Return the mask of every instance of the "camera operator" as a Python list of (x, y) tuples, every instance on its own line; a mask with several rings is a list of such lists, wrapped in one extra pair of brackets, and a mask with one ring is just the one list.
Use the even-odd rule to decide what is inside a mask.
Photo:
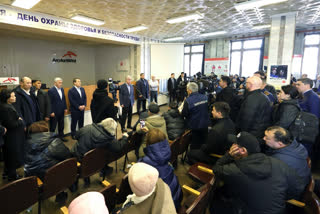
[(115, 101), (113, 102), (117, 102), (118, 101), (117, 96), (117, 90), (119, 90), (119, 85), (118, 85), (120, 81), (113, 81), (112, 78), (109, 78), (109, 91), (112, 95), (113, 100)]

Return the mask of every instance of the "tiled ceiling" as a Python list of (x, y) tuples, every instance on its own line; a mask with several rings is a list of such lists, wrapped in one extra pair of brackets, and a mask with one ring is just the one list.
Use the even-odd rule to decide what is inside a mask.
[[(74, 15), (79, 14), (94, 18), (100, 19), (105, 21), (104, 27), (114, 30), (123, 31), (123, 29), (143, 24), (149, 27), (149, 29), (135, 33), (138, 35), (156, 39), (162, 39), (170, 37), (183, 36), (186, 41), (199, 39), (199, 34), (203, 33), (223, 30), (227, 31), (229, 36), (234, 35), (241, 35), (264, 31), (262, 30), (252, 30), (253, 25), (271, 24), (271, 15), (297, 11), (297, 29), (303, 29), (315, 27), (320, 27), (320, 0), (290, 0), (286, 2), (257, 9), (247, 10), (239, 13), (234, 7), (234, 3), (242, 1), (230, 0), (42, 0), (30, 10), (34, 11), (49, 14), (60, 17), (69, 18)], [(169, 24), (164, 22), (169, 18), (185, 15), (196, 12), (204, 13), (204, 18), (200, 20), (187, 22), (178, 24)], [(12, 0), (0, 0), (0, 4), (11, 4)]]

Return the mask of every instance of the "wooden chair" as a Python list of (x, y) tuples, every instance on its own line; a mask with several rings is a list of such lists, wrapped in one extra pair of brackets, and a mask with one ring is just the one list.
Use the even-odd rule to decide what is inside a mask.
[(39, 191), (37, 183), (37, 178), (35, 176), (29, 177), (28, 177), (17, 180), (5, 185), (0, 188), (0, 205), (1, 213), (8, 214), (15, 213), (19, 213), (25, 210), (33, 205), (38, 202), (39, 194), (38, 190)]
[(179, 144), (178, 155), (184, 154), (184, 156), (182, 158), (182, 162), (184, 165), (184, 162), (186, 158), (188, 151), (189, 146), (191, 143), (192, 139), (192, 135), (191, 130), (187, 130), (181, 137)]
[(105, 199), (105, 200), (108, 210), (112, 211), (115, 207), (116, 201), (115, 194), (116, 196), (116, 191), (117, 189), (115, 184), (110, 184), (106, 186), (101, 190), (99, 192), (103, 194)]
[(196, 163), (189, 168), (188, 173), (189, 175), (204, 184), (209, 182), (213, 177), (213, 175), (209, 173), (199, 169), (199, 165), (201, 167), (207, 168), (211, 168), (210, 166), (202, 163)]
[(129, 163), (128, 153), (132, 151), (134, 151), (139, 148), (140, 148), (142, 141), (142, 135), (135, 132), (128, 140), (129, 143), (127, 145), (123, 150), (125, 155), (125, 158), (123, 166), (123, 170), (125, 173), (125, 168), (128, 161)]
[(85, 178), (89, 177), (94, 174), (98, 172), (105, 167), (107, 161), (106, 158), (106, 153), (105, 149), (100, 148), (96, 148), (96, 149), (91, 150), (85, 154), (80, 165), (78, 162), (79, 170), (79, 178)]
[(171, 156), (171, 161), (170, 159), (171, 164), (175, 167), (177, 166), (177, 162), (180, 143), (180, 137), (178, 137), (178, 138), (171, 142), (170, 144)]

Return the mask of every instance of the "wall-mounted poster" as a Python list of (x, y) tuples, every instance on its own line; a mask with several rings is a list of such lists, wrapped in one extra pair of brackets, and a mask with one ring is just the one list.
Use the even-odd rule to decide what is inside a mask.
[(271, 79), (282, 79), (286, 80), (288, 76), (288, 66), (286, 65), (273, 65), (272, 67), (271, 65), (270, 78)]
[(229, 59), (227, 58), (208, 58), (206, 59), (205, 60), (205, 72), (203, 72), (207, 75), (210, 75), (212, 71), (213, 72), (220, 78), (223, 74), (223, 76), (228, 76), (229, 72), (228, 69)]

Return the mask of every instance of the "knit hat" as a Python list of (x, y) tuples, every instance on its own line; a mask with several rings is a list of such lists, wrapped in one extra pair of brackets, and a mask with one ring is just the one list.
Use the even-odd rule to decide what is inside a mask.
[(256, 137), (251, 134), (247, 132), (240, 132), (237, 136), (235, 135), (229, 134), (228, 137), (227, 136), (229, 142), (238, 144), (239, 146), (244, 147), (245, 147), (249, 155), (250, 154), (258, 153), (261, 151), (259, 142)]
[(69, 214), (109, 214), (108, 208), (107, 207), (105, 203), (105, 199), (103, 195), (101, 193), (97, 192), (87, 192), (74, 199), (69, 206), (68, 209)]
[(149, 116), (148, 113), (149, 112), (141, 112), (139, 118), (140, 120), (144, 120)]
[(117, 123), (114, 119), (110, 118), (107, 118), (105, 119), (98, 124), (99, 125), (103, 126), (104, 129), (113, 136), (116, 134)]
[(155, 103), (151, 103), (149, 106), (149, 111), (154, 114), (156, 114), (160, 111), (159, 106)]
[(128, 178), (129, 184), (133, 193), (135, 193), (136, 196), (140, 197), (145, 196), (151, 193), (155, 186), (158, 180), (159, 174), (158, 170), (155, 168), (147, 164), (140, 162), (135, 164), (130, 168), (128, 175)]
[(108, 82), (106, 80), (102, 79), (97, 81), (97, 85), (98, 89), (106, 89), (108, 86)]

